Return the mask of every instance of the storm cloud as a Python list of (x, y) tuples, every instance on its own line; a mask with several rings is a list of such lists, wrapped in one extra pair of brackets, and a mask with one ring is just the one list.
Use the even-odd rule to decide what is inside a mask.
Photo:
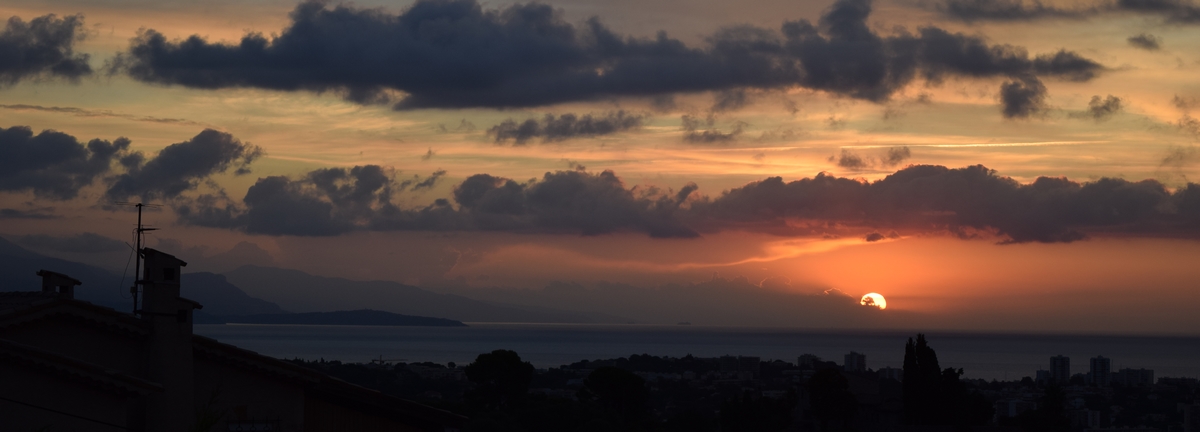
[(877, 34), (867, 23), (872, 8), (869, 0), (839, 0), (815, 23), (805, 20), (785, 22), (778, 30), (749, 26), (727, 27), (708, 37), (705, 46), (691, 47), (662, 33), (653, 39), (618, 35), (595, 18), (578, 25), (566, 22), (556, 8), (534, 3), (487, 10), (474, 0), (421, 0), (399, 14), (314, 2), (301, 3), (291, 14), (291, 25), (272, 38), (253, 32), (235, 44), (212, 43), (197, 35), (175, 41), (152, 29), (140, 33), (113, 65), (139, 81), (206, 89), (250, 87), (290, 91), (338, 92), (360, 103), (377, 103), (400, 93), (394, 108), (528, 107), (619, 97), (656, 97), (678, 93), (711, 91), (724, 92), (746, 89), (774, 90), (799, 87), (882, 103), (918, 76), (936, 81), (948, 76), (980, 78), (1032, 75), (1088, 81), (1105, 67), (1068, 50), (1031, 57), (1020, 47), (987, 44), (982, 38), (922, 26), (915, 34), (899, 28), (890, 35)]
[(86, 34), (83, 29), (83, 18), (80, 14), (60, 18), (52, 14), (35, 18), (27, 22), (16, 16), (10, 17), (0, 33), (0, 87), (10, 86), (27, 79), (52, 78), (60, 78), (74, 81), (93, 73), (88, 61), (90, 57), (86, 54), (74, 53), (74, 44), (85, 38)]
[(555, 142), (575, 138), (603, 136), (640, 128), (645, 120), (645, 116), (630, 114), (620, 110), (618, 111), (595, 115), (591, 114), (577, 115), (569, 112), (559, 115), (547, 114), (541, 119), (530, 119), (520, 122), (510, 119), (488, 129), (488, 135), (493, 136), (497, 144), (511, 141), (516, 145), (522, 145), (533, 139), (540, 139), (544, 142)]
[(62, 200), (75, 198), (82, 189), (113, 170), (115, 162), (128, 156), (129, 139), (119, 138), (113, 141), (94, 139), (84, 144), (71, 135), (51, 130), (44, 130), (35, 135), (30, 127), (14, 126), (7, 129), (0, 128), (0, 191), (15, 192), (32, 192), (38, 197)]
[(227, 133), (210, 129), (206, 129), (189, 140), (167, 146), (148, 162), (139, 151), (121, 160), (127, 171), (115, 177), (105, 195), (111, 200), (121, 200), (135, 198), (144, 200), (169, 199), (175, 198), (188, 191), (196, 189), (200, 183), (215, 174), (224, 173), (233, 168), (236, 175), (249, 173), (249, 165), (263, 154), (261, 148), (243, 143)]

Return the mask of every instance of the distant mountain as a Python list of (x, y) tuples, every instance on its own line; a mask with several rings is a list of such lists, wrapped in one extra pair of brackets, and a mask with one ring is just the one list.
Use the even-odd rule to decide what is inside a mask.
[(82, 282), (76, 289), (76, 298), (100, 305), (120, 310), (131, 310), (132, 306), (129, 290), (133, 280), (130, 274), (124, 279), (103, 269), (85, 264), (44, 256), (21, 247), (0, 237), (0, 291), (39, 291), (41, 287), (41, 278), (35, 274), (43, 269), (65, 274)]
[[(121, 311), (131, 311), (133, 306), (129, 290), (133, 283), (133, 268), (123, 278), (98, 267), (62, 259), (47, 257), (23, 248), (5, 239), (0, 237), (0, 291), (40, 291), (42, 279), (36, 275), (37, 271), (43, 269), (65, 274), (82, 282), (76, 289), (76, 298), (82, 300)], [(277, 305), (249, 296), (237, 287), (227, 282), (224, 276), (210, 273), (184, 273), (181, 280), (181, 296), (199, 302), (203, 305), (202, 313), (206, 315), (239, 315), (287, 313)]]
[(201, 310), (208, 315), (250, 315), (281, 314), (288, 313), (278, 305), (274, 303), (250, 296), (238, 287), (229, 283), (224, 275), (204, 272), (197, 273), (184, 273), (181, 277), (181, 296), (201, 303), (205, 307)]
[(226, 323), (245, 324), (321, 325), (351, 325), (374, 326), (419, 326), (462, 327), (467, 325), (459, 321), (439, 318), (404, 315), (375, 310), (355, 310), (350, 311), (296, 313), (280, 314), (263, 314), (243, 316), (230, 316), (218, 317)]
[(338, 310), (375, 309), (404, 315), (437, 316), (467, 322), (520, 322), (561, 323), (626, 322), (626, 320), (601, 313), (577, 313), (536, 306), (517, 306), (497, 302), (482, 301), (451, 294), (441, 294), (390, 281), (355, 281), (346, 279), (315, 276), (298, 270), (253, 266), (244, 266), (224, 274), (229, 282), (239, 287), (249, 295), (277, 303), (283, 308), (295, 312), (324, 312)]

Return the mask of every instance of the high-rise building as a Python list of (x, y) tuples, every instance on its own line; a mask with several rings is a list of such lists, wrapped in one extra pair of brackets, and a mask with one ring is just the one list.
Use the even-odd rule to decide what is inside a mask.
[(1070, 370), (1070, 358), (1062, 355), (1059, 355), (1050, 357), (1050, 376), (1054, 383), (1061, 384), (1065, 384), (1069, 382), (1071, 377)]
[(844, 356), (844, 361), (843, 365), (844, 371), (851, 372), (862, 372), (866, 370), (865, 359), (865, 355), (852, 351)]
[(1098, 356), (1090, 359), (1090, 366), (1088, 378), (1090, 383), (1097, 387), (1107, 387), (1110, 385), (1111, 369), (1111, 359), (1102, 356)]
[(1141, 368), (1137, 369), (1128, 368), (1124, 368), (1116, 372), (1111, 374), (1112, 379), (1112, 383), (1118, 384), (1124, 386), (1150, 386), (1154, 384), (1154, 374), (1153, 370)]

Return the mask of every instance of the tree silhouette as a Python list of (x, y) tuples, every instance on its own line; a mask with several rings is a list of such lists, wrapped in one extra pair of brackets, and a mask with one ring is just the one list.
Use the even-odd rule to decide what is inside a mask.
[(465, 367), (465, 373), (468, 379), (477, 386), (469, 396), (476, 402), (482, 404), (485, 409), (496, 409), (502, 407), (512, 400), (523, 396), (528, 392), (529, 384), (532, 379), (534, 368), (529, 362), (523, 362), (516, 352), (509, 350), (495, 350), (490, 353), (480, 354), (474, 362)]
[(969, 392), (960, 379), (963, 373), (962, 369), (941, 369), (935, 352), (927, 343), (923, 334), (918, 334), (916, 341), (910, 338), (906, 344), (903, 375), (903, 420), (908, 425), (949, 425), (960, 426), (983, 425), (991, 418), (993, 409), (981, 395)]

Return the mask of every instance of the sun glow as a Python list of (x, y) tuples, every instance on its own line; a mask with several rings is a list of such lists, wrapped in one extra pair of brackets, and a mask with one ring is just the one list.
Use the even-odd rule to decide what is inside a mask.
[(880, 294), (876, 293), (868, 293), (861, 298), (860, 303), (865, 306), (870, 306), (877, 307), (882, 310), (882, 309), (886, 309), (887, 305), (886, 299)]

